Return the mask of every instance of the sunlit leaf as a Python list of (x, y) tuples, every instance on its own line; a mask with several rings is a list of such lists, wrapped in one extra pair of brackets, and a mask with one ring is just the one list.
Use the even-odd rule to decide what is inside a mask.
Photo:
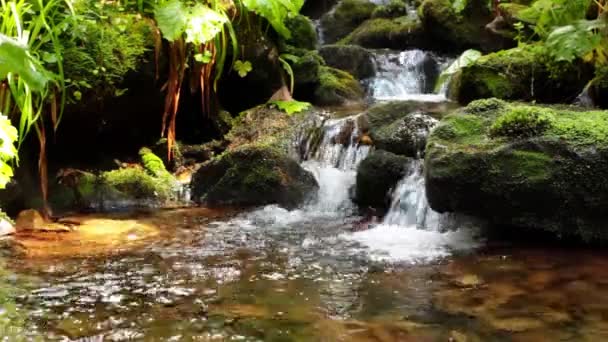
[(290, 115), (301, 112), (308, 109), (313, 105), (307, 102), (302, 102), (293, 100), (291, 101), (272, 101), (268, 103), (275, 106), (280, 110)]
[(182, 37), (183, 33), (185, 32), (188, 21), (189, 14), (186, 7), (182, 3), (180, 0), (170, 0), (157, 6), (154, 11), (154, 16), (158, 26), (164, 38), (170, 41), (174, 41)]
[(0, 79), (4, 78), (10, 73), (18, 75), (32, 90), (39, 91), (44, 88), (49, 79), (46, 75), (48, 73), (41, 67), (39, 62), (28, 53), (27, 47), (13, 39), (0, 33)]
[(213, 10), (206, 6), (199, 3), (193, 7), (187, 21), (185, 30), (186, 36), (186, 41), (196, 44), (203, 44), (213, 39), (221, 31), (223, 26), (228, 20), (226, 16)]
[(482, 56), (481, 52), (473, 49), (469, 49), (464, 52), (445, 70), (441, 73), (436, 83), (436, 91), (439, 91), (443, 84), (461, 69), (470, 65)]

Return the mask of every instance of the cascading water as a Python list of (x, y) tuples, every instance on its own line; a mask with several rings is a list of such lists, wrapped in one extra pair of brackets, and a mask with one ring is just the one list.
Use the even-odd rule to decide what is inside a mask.
[(383, 50), (375, 52), (376, 76), (367, 81), (370, 96), (374, 99), (379, 101), (390, 100), (416, 100), (430, 102), (438, 102), (445, 101), (447, 87), (440, 87), (441, 91), (435, 93), (435, 83), (439, 75), (449, 64), (449, 59), (417, 49), (398, 52)]

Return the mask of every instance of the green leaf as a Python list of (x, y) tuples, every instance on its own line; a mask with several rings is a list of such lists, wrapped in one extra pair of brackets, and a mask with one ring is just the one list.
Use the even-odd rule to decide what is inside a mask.
[(243, 0), (243, 4), (248, 10), (252, 11), (268, 20), (268, 21), (277, 33), (286, 38), (291, 38), (291, 31), (286, 27), (285, 22), (287, 18), (297, 15), (302, 7), (304, 2), (303, 0)]
[(237, 71), (240, 77), (243, 78), (247, 76), (247, 74), (253, 70), (252, 65), (250, 61), (244, 61), (238, 60), (234, 63), (233, 67), (235, 71)]
[(301, 112), (308, 109), (313, 105), (307, 102), (302, 102), (293, 100), (291, 101), (272, 101), (268, 104), (275, 106), (280, 110), (290, 115)]
[(8, 118), (0, 113), (0, 189), (3, 189), (13, 176), (13, 172), (12, 167), (7, 163), (12, 159), (17, 157), (17, 151), (14, 145), (18, 138), (18, 134), (17, 129), (13, 126)]
[(606, 21), (601, 20), (581, 20), (569, 25), (567, 25), (554, 29), (548, 37), (546, 43), (547, 49), (552, 57), (558, 61), (565, 61), (570, 62), (577, 58), (583, 58), (597, 49), (603, 50), (601, 30), (607, 27)]
[(474, 63), (478, 59), (482, 56), (481, 52), (473, 49), (469, 49), (464, 52), (445, 70), (441, 73), (436, 83), (435, 90), (436, 92), (439, 91), (443, 84), (461, 69), (470, 65)]
[(31, 56), (28, 51), (26, 46), (13, 39), (0, 33), (0, 79), (4, 78), (10, 73), (18, 75), (33, 91), (42, 91), (50, 79), (46, 70), (41, 66), (40, 62)]
[(157, 6), (154, 11), (154, 16), (158, 26), (164, 38), (172, 42), (182, 37), (187, 27), (189, 14), (187, 10), (180, 0), (170, 0)]
[(199, 3), (193, 7), (187, 21), (187, 24), (185, 29), (186, 37), (186, 41), (197, 45), (205, 43), (213, 39), (217, 34), (221, 32), (223, 25), (229, 20), (226, 16), (213, 10), (206, 6)]

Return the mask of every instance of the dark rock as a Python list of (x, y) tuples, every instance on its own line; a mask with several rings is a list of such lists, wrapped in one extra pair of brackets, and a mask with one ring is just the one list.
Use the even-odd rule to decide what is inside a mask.
[(394, 188), (401, 178), (407, 174), (411, 159), (388, 152), (380, 150), (375, 150), (367, 158), (362, 161), (358, 168), (356, 182), (355, 201), (359, 206), (380, 209), (386, 209), (390, 204), (390, 190)]
[(348, 72), (358, 79), (364, 79), (374, 76), (375, 72), (373, 54), (368, 50), (356, 45), (325, 45), (320, 48), (319, 53), (323, 58), (328, 66)]
[(203, 164), (193, 177), (192, 186), (192, 192), (196, 201), (210, 205), (226, 205), (249, 206), (263, 205), (272, 203), (291, 208), (301, 204), (317, 187), (314, 177), (308, 172), (301, 168), (299, 164), (274, 148), (251, 145), (246, 145), (227, 152), (219, 158), (213, 160)]
[(370, 136), (376, 147), (396, 154), (412, 157), (418, 157), (423, 155), (426, 144), (428, 134), (438, 121), (430, 116), (422, 112), (412, 112), (399, 119), (387, 125), (381, 126), (370, 130)]

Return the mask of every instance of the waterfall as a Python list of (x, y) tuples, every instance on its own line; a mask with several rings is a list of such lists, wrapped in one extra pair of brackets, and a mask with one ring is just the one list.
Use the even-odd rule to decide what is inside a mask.
[(408, 175), (398, 183), (392, 195), (391, 204), (390, 208), (383, 221), (384, 225), (410, 226), (414, 226), (419, 229), (434, 230), (439, 230), (439, 225), (440, 215), (431, 209), (427, 201), (423, 175), (422, 170), (422, 164), (420, 160), (414, 160), (410, 166), (410, 170)]
[(449, 66), (449, 59), (444, 57), (439, 57), (419, 49), (398, 52), (383, 50), (375, 52), (376, 76), (367, 81), (367, 86), (369, 94), (373, 99), (382, 101), (387, 100), (417, 100), (429, 102), (440, 102), (446, 100), (445, 92), (447, 89), (447, 85), (441, 92), (435, 93), (434, 90), (436, 81), (442, 70)]

